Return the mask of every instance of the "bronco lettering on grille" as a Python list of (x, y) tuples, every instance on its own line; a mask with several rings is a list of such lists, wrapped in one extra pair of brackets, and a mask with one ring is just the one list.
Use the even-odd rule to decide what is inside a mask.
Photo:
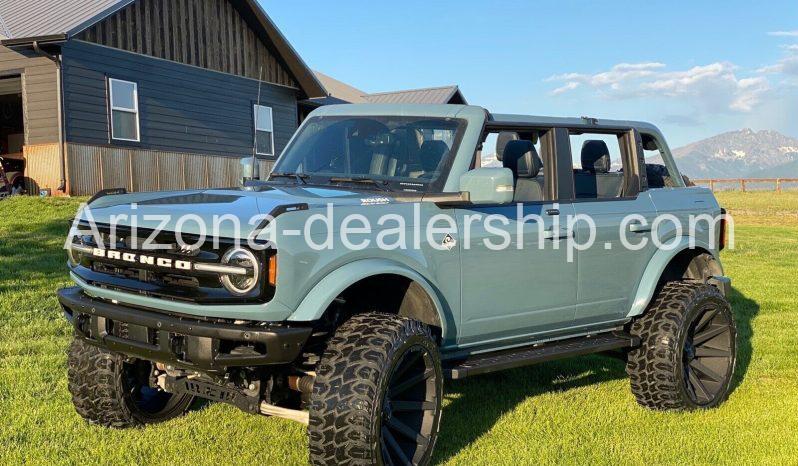
[(117, 260), (134, 264), (153, 265), (163, 268), (190, 271), (194, 269), (193, 265), (190, 261), (174, 260), (169, 258), (157, 257), (131, 253), (125, 253), (114, 250), (108, 250), (97, 248), (92, 248), (91, 255), (98, 258), (106, 258), (112, 260)]

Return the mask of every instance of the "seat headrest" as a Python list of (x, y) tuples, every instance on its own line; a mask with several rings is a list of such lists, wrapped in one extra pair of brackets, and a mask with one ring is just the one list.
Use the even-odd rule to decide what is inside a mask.
[(582, 170), (593, 173), (609, 173), (611, 166), (611, 161), (608, 147), (604, 141), (600, 140), (588, 140), (583, 143), (581, 154)]
[(437, 168), (441, 161), (449, 151), (449, 146), (444, 141), (434, 140), (427, 140), (422, 145), (419, 151), (419, 160), (422, 167), (426, 172), (434, 172)]
[(502, 158), (503, 166), (510, 169), (516, 177), (523, 178), (533, 178), (537, 176), (542, 168), (542, 161), (538, 155), (533, 143), (527, 140), (511, 140), (506, 144)]
[(496, 155), (498, 160), (501, 161), (503, 160), (503, 154), (508, 142), (521, 139), (517, 132), (506, 131), (498, 133), (496, 144)]

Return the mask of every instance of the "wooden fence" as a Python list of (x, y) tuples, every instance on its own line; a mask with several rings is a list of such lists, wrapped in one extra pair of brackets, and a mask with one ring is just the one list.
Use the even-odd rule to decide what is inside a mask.
[(746, 192), (749, 188), (750, 185), (761, 185), (763, 184), (774, 185), (776, 192), (781, 192), (783, 188), (784, 184), (793, 183), (798, 183), (798, 178), (743, 178), (739, 179), (698, 179), (692, 180), (695, 184), (702, 185), (708, 185), (711, 190), (715, 191), (718, 185), (737, 185), (742, 192)]

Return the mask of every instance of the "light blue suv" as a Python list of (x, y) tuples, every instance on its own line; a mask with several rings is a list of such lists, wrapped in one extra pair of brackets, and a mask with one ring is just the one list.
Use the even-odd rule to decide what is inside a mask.
[(241, 163), (245, 182), (238, 188), (127, 194), (123, 189), (99, 193), (78, 215), (67, 243), (70, 273), (77, 286), (59, 291), (59, 299), (76, 335), (69, 352), (69, 386), (77, 412), (91, 422), (110, 427), (128, 427), (167, 420), (187, 411), (196, 397), (229, 403), (249, 412), (291, 418), (308, 424), (312, 464), (427, 464), (430, 460), (439, 430), (444, 382), (559, 358), (605, 352), (625, 357), (634, 395), (642, 406), (661, 410), (713, 408), (727, 398), (735, 364), (735, 323), (726, 297), (731, 286), (718, 257), (726, 238), (724, 213), (709, 189), (686, 185), (659, 130), (641, 122), (490, 114), (474, 106), (349, 105), (321, 107), (306, 119), (266, 179), (256, 180), (249, 159)]

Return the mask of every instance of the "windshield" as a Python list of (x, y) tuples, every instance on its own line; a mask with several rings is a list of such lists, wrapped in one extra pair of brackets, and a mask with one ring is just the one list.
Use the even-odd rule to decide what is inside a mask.
[[(335, 184), (358, 183), (365, 189), (381, 187), (392, 190), (415, 191), (429, 191), (441, 189), (465, 127), (465, 121), (448, 118), (377, 116), (356, 116), (352, 117), (315, 117), (306, 122), (293, 142), (286, 150), (274, 168), (271, 178), (291, 182), (292, 178), (285, 175), (297, 175), (313, 184)], [(294, 182), (299, 182), (300, 177), (295, 177)]]

